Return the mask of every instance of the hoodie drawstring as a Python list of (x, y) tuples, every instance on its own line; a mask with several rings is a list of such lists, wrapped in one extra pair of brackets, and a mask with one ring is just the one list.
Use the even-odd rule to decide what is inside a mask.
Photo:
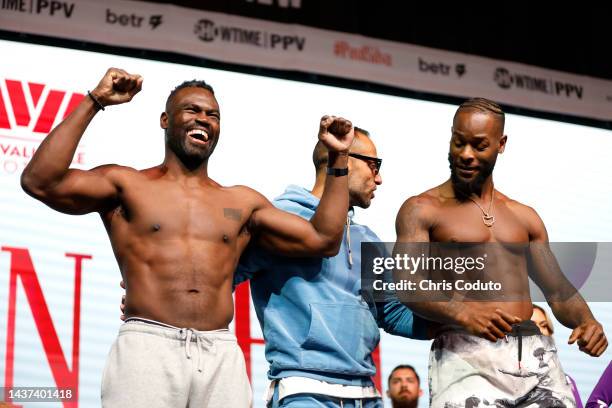
[(348, 255), (349, 269), (352, 269), (353, 263), (351, 246), (350, 233), (350, 218), (347, 214), (346, 223), (346, 227), (347, 225), (346, 232), (347, 239)]

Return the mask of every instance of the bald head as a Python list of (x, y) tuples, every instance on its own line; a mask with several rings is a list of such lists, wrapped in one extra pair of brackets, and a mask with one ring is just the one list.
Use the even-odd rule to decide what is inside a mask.
[[(324, 171), (328, 162), (328, 153), (327, 149), (321, 141), (318, 141), (314, 147), (312, 157), (313, 163), (317, 172)], [(369, 132), (366, 130), (358, 127), (354, 127), (355, 135), (353, 142), (350, 148), (350, 153), (360, 153), (361, 150), (365, 150), (371, 142), (369, 139)]]

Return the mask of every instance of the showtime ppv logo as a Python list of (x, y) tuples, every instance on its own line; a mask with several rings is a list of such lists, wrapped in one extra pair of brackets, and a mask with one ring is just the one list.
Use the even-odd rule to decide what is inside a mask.
[[(44, 84), (11, 79), (0, 80), (0, 173), (10, 174), (19, 173), (28, 163), (42, 139), (50, 132), (52, 128), (72, 112), (83, 98), (83, 94), (68, 91), (53, 89)], [(84, 164), (84, 152), (80, 150), (76, 153), (73, 164)]]

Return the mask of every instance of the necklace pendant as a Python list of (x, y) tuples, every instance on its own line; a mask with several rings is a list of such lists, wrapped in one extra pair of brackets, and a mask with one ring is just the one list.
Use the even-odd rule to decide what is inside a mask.
[(492, 227), (495, 222), (495, 218), (493, 215), (485, 214), (482, 216), (483, 222), (487, 227)]

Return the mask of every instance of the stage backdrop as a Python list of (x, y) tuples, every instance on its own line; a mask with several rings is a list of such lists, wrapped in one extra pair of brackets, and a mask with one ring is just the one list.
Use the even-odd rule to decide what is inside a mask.
[[(86, 169), (108, 162), (143, 168), (160, 164), (163, 154), (163, 135), (158, 119), (170, 89), (185, 79), (204, 79), (213, 85), (222, 110), (222, 136), (210, 163), (210, 175), (223, 185), (248, 184), (272, 199), (290, 183), (310, 187), (315, 177), (310, 159), (321, 114), (343, 115), (370, 132), (384, 161), (382, 172), (383, 182), (370, 209), (357, 212), (357, 221), (369, 225), (383, 240), (394, 241), (394, 217), (403, 200), (443, 181), (448, 177), (447, 152), (454, 106), (343, 89), (167, 63), (0, 40), (0, 55), (5, 56), (0, 67), (0, 324), (0, 386), (78, 386), (78, 406), (87, 407), (100, 405), (100, 382), (106, 356), (119, 328), (120, 274), (98, 215), (70, 216), (61, 214), (26, 196), (18, 184), (21, 171), (44, 136), (72, 109), (88, 89), (93, 89), (108, 67), (119, 67), (144, 77), (143, 91), (129, 104), (110, 107), (96, 115), (77, 151), (74, 166)], [(510, 115), (506, 118), (508, 139), (506, 152), (499, 157), (495, 175), (497, 189), (535, 208), (544, 219), (552, 241), (612, 241), (612, 185), (609, 181), (611, 171), (612, 131)], [(232, 330), (236, 330), (246, 357), (254, 389), (255, 407), (262, 407), (267, 369), (259, 325), (248, 301), (248, 287), (242, 285), (236, 294), (237, 311)], [(610, 351), (597, 360), (566, 344), (570, 332), (556, 321), (556, 336), (564, 369), (575, 379), (584, 399), (589, 394), (611, 356)], [(416, 366), (426, 391), (428, 343), (383, 335), (379, 355), (383, 385), (393, 366), (406, 363)], [(593, 310), (610, 335), (612, 317), (610, 303), (590, 303)], [(427, 390), (419, 405), (427, 406)]]

